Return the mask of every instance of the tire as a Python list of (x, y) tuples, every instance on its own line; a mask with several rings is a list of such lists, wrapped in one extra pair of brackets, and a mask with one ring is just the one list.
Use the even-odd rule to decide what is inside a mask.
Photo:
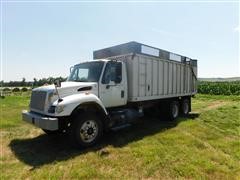
[(190, 107), (190, 101), (188, 99), (184, 99), (181, 103), (181, 114), (184, 116), (188, 116), (189, 115)]
[(50, 130), (42, 129), (47, 135), (54, 135), (61, 134), (61, 131), (57, 130), (52, 130), (54, 131)]
[(73, 117), (73, 121), (71, 125), (70, 126), (69, 136), (70, 140), (74, 146), (79, 147), (87, 147), (95, 145), (100, 139), (102, 137), (103, 131), (103, 127), (102, 122), (100, 119), (99, 120), (95, 114), (90, 114), (92, 113), (86, 114), (86, 113), (81, 115)]
[(173, 101), (169, 103), (168, 107), (167, 116), (169, 119), (170, 120), (175, 120), (179, 115), (179, 105), (178, 101)]

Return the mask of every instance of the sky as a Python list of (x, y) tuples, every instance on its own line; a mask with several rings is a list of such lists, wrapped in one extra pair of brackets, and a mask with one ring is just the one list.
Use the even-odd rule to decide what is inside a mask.
[(5, 81), (21, 80), (25, 77), (27, 81), (31, 81), (35, 78), (68, 76), (70, 67), (85, 60), (90, 60), (93, 58), (92, 53), (95, 50), (131, 41), (135, 41), (186, 56), (194, 59), (198, 59), (198, 77), (229, 77), (240, 76), (239, 55), (239, 4), (236, 2), (216, 2), (208, 3), (200, 2), (196, 3), (186, 2), (173, 2), (169, 3), (165, 2), (117, 2), (113, 3), (109, 2), (53, 2), (1, 1), (1, 79)]

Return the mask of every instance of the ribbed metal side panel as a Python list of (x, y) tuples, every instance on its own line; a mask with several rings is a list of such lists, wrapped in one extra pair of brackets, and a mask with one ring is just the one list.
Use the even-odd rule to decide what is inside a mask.
[(129, 101), (138, 101), (164, 98), (184, 96), (191, 95), (196, 93), (196, 82), (194, 79), (192, 71), (194, 71), (194, 74), (197, 74), (197, 66), (191, 66), (190, 64), (186, 63), (171, 61), (137, 54), (130, 58), (123, 60), (127, 63), (128, 83), (128, 95)]
[(47, 92), (41, 91), (32, 91), (30, 106), (30, 108), (36, 109), (37, 110), (44, 111), (44, 107), (47, 94)]

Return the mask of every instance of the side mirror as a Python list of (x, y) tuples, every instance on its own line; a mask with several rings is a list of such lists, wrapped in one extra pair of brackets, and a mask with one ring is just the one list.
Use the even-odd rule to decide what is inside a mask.
[(54, 84), (56, 88), (57, 87), (61, 87), (61, 83), (60, 80), (55, 80)]

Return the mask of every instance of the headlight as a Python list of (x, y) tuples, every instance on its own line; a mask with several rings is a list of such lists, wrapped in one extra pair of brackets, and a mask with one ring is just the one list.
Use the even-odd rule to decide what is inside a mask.
[(57, 113), (61, 113), (64, 109), (64, 105), (58, 105), (57, 107), (56, 105), (55, 112)]

